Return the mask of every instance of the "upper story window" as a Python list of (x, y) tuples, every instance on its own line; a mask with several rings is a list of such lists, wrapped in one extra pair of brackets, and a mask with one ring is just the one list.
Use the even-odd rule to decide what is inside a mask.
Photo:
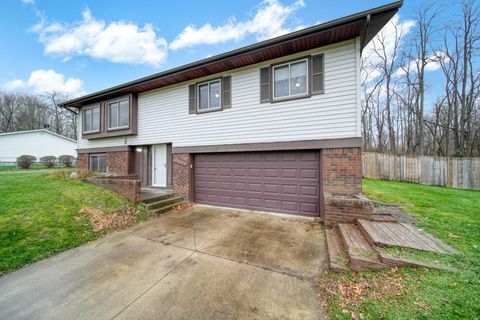
[(108, 104), (108, 129), (111, 130), (129, 128), (129, 116), (130, 112), (129, 103), (129, 98), (121, 100), (110, 102)]
[(324, 53), (319, 53), (292, 61), (264, 67), (260, 68), (260, 103), (270, 103), (286, 101), (292, 99), (305, 98), (309, 98), (314, 95), (324, 94), (325, 89), (324, 78)]
[(221, 80), (215, 80), (207, 82), (198, 84), (198, 101), (197, 105), (198, 107), (198, 111), (205, 111), (217, 109), (221, 108)]
[(83, 126), (83, 132), (86, 133), (92, 133), (99, 132), (100, 130), (100, 105), (96, 105), (94, 106), (88, 107), (83, 110), (83, 120), (82, 118)]
[(296, 96), (307, 95), (308, 91), (308, 59), (303, 59), (303, 60), (291, 62), (273, 67), (273, 98), (278, 99)]

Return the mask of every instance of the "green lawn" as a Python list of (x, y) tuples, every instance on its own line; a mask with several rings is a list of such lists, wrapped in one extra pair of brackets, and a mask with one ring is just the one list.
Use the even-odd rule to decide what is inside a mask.
[(52, 174), (55, 170), (46, 171), (17, 171), (0, 173), (0, 274), (11, 271), (37, 260), (44, 258), (102, 236), (105, 233), (94, 233), (87, 218), (78, 218), (78, 211), (85, 207), (99, 209), (106, 213), (110, 213), (124, 206), (132, 206), (131, 202), (113, 192), (91, 184), (65, 178), (60, 174)]
[[(371, 199), (389, 203), (401, 203), (414, 205), (402, 207), (419, 220), (419, 226), (459, 250), (463, 253), (453, 256), (427, 254), (416, 252), (416, 256), (431, 260), (456, 268), (458, 272), (425, 269), (403, 268), (377, 272), (338, 274), (330, 273), (322, 279), (332, 284), (331, 288), (338, 289), (327, 293), (328, 308), (333, 319), (352, 319), (352, 313), (363, 316), (367, 319), (480, 319), (480, 191), (462, 190), (405, 183), (381, 181), (365, 179), (363, 183), (363, 193)], [(342, 301), (339, 287), (358, 288), (358, 296), (362, 297), (354, 303), (349, 304)]]

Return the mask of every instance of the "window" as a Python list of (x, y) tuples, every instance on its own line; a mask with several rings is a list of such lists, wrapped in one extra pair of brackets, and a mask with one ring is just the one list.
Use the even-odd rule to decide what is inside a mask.
[(108, 103), (108, 129), (121, 129), (129, 127), (129, 115), (130, 111), (129, 104), (129, 99), (120, 100)]
[(215, 109), (219, 109), (221, 106), (221, 85), (220, 80), (216, 80), (205, 83), (198, 84), (198, 111), (205, 111)]
[(91, 156), (90, 154), (89, 170), (95, 172), (106, 173), (106, 155), (104, 154), (92, 154)]
[(83, 132), (86, 133), (90, 133), (99, 132), (100, 130), (100, 105), (96, 105), (96, 106), (89, 107), (84, 109), (83, 114)]
[(297, 61), (273, 67), (273, 80), (274, 84), (273, 93), (273, 98), (276, 99), (294, 96), (306, 95), (308, 92), (308, 66), (307, 59)]

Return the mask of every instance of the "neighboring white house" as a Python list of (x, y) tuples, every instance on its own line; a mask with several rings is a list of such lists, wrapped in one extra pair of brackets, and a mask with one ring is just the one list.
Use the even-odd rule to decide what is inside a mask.
[(58, 157), (61, 155), (71, 155), (76, 157), (77, 153), (76, 151), (77, 145), (76, 141), (67, 137), (51, 132), (45, 129), (37, 129), (39, 130), (22, 131), (7, 133), (0, 133), (0, 163), (5, 162), (15, 162), (17, 157), (24, 155), (32, 155), (38, 158), (45, 156), (53, 156)]

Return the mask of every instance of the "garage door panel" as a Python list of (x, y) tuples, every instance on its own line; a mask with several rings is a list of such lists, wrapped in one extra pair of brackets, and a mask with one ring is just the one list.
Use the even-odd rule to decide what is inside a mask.
[(319, 196), (319, 186), (301, 186), (300, 189), (300, 195), (315, 196)]
[(310, 215), (318, 215), (320, 206), (319, 155), (318, 151), (286, 151), (282, 152), (262, 152), (203, 154), (195, 155), (195, 201), (202, 203), (235, 207), (247, 209), (281, 212)]

